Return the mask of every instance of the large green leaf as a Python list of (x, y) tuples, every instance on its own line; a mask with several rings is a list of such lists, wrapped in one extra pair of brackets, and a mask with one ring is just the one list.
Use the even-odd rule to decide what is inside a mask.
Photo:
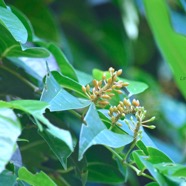
[(12, 172), (8, 171), (9, 170), (4, 170), (0, 175), (0, 184), (3, 186), (15, 186), (17, 176)]
[[(145, 91), (148, 87), (148, 85), (142, 82), (134, 81), (122, 78), (119, 77), (118, 80), (120, 80), (124, 82), (128, 82), (130, 84), (127, 87), (128, 92), (129, 90), (129, 95), (127, 96), (131, 96), (137, 94), (138, 94)], [(110, 75), (109, 72), (105, 72), (97, 69), (94, 69), (93, 72), (93, 77), (98, 80), (101, 80), (102, 78), (103, 73), (105, 73), (107, 77), (107, 78), (111, 76)]]
[(144, 153), (143, 151), (139, 150), (133, 152), (132, 155), (136, 164), (137, 164), (141, 171), (142, 170), (148, 169), (148, 170), (151, 174), (161, 186), (168, 186), (169, 184), (162, 174), (157, 170), (156, 165), (160, 163), (164, 163), (164, 164), (168, 163), (172, 163), (172, 160), (162, 152), (157, 149), (151, 147), (147, 147), (145, 151), (147, 151)]
[[(18, 137), (21, 133), (21, 126), (16, 116), (12, 110), (8, 108), (4, 108), (0, 108), (0, 153), (1, 151), (0, 160), (0, 174), (5, 168), (5, 166), (11, 158), (11, 157), (16, 149), (16, 142)], [(0, 102), (0, 107), (1, 107), (1, 103)]]
[(31, 185), (36, 186), (57, 186), (50, 177), (45, 174), (45, 173), (41, 171), (41, 172), (35, 174), (35, 175), (28, 171), (25, 167), (21, 167), (18, 171), (19, 180), (22, 180)]
[(82, 92), (82, 87), (79, 83), (68, 77), (61, 74), (56, 71), (53, 71), (52, 74), (58, 83), (63, 87), (67, 89), (75, 92), (80, 96), (86, 98), (87, 98), (87, 97), (83, 91)]
[(6, 107), (14, 109), (17, 109), (27, 113), (31, 115), (35, 118), (36, 122), (36, 124), (39, 128), (41, 132), (43, 129), (41, 124), (39, 123), (41, 122), (46, 125), (48, 129), (47, 130), (49, 133), (65, 143), (72, 152), (73, 146), (73, 144), (71, 136), (69, 132), (70, 131), (68, 131), (61, 129), (58, 128), (51, 124), (48, 119), (45, 118), (43, 114), (44, 114), (45, 110), (49, 107), (47, 103), (41, 101), (31, 100), (15, 100), (17, 101), (8, 102), (0, 101), (0, 108)]
[(52, 53), (55, 58), (57, 63), (59, 66), (60, 70), (63, 75), (67, 76), (72, 79), (76, 81), (77, 81), (77, 77), (74, 69), (70, 63), (67, 59), (64, 54), (59, 47), (58, 48), (55, 44), (51, 43), (47, 45), (47, 47), (50, 52)]
[(145, 167), (147, 170), (148, 168), (148, 170), (152, 176), (153, 176), (160, 186), (169, 186), (166, 181), (166, 180), (157, 170), (153, 165), (152, 163), (148, 162), (148, 160), (146, 160), (146, 156), (142, 154), (144, 153), (140, 151), (135, 151), (132, 153), (136, 164), (139, 166), (139, 169), (140, 167), (143, 172)]
[(163, 162), (161, 163), (155, 165), (155, 166), (158, 171), (163, 174), (168, 178), (173, 181), (177, 183), (177, 184), (182, 183), (186, 183), (186, 166), (181, 165), (172, 163), (167, 163)]
[(27, 30), (26, 29), (19, 19), (8, 9), (1, 7), (0, 8), (0, 13), (1, 11), (0, 18), (0, 23), (9, 31), (16, 41), (22, 43), (26, 43), (28, 36)]
[(35, 36), (33, 28), (29, 20), (28, 19), (21, 11), (14, 7), (11, 7), (12, 12), (16, 15), (25, 27), (28, 33), (28, 41), (33, 41), (33, 40)]
[(46, 5), (47, 3), (41, 0), (35, 0), (27, 1), (18, 0), (14, 1), (11, 1), (11, 4), (17, 8), (27, 16), (32, 24), (32, 25), (37, 36), (44, 39), (51, 40), (55, 42), (59, 42), (60, 36), (60, 34), (58, 30), (55, 18), (55, 16), (53, 16), (50, 10)]
[(59, 85), (51, 74), (48, 74), (50, 75), (46, 77), (46, 84), (44, 89), (42, 93), (41, 100), (46, 102), (49, 103), (50, 107), (49, 106), (50, 111), (58, 111), (76, 109), (83, 108), (88, 106), (91, 102), (88, 100), (82, 100), (78, 99), (72, 95), (62, 88)]
[(169, 163), (173, 161), (165, 154), (159, 150), (151, 147), (148, 147), (147, 149), (149, 156), (149, 158), (147, 158), (149, 162), (151, 162), (153, 164), (161, 163), (162, 162), (166, 163), (167, 162)]
[[(57, 131), (55, 132), (54, 131), (52, 135), (51, 131), (47, 129), (39, 133), (45, 140), (48, 144), (51, 149), (59, 160), (64, 168), (66, 169), (67, 167), (67, 159), (70, 155), (71, 154), (73, 149), (70, 149), (65, 142), (67, 139), (71, 139), (70, 133), (64, 132), (64, 131), (60, 129), (57, 130), (55, 129), (56, 128), (52, 129)], [(63, 134), (64, 141), (63, 142), (60, 138), (58, 138), (57, 135), (54, 136), (54, 133), (56, 134), (56, 133), (60, 132), (61, 134), (59, 135)], [(70, 144), (70, 141), (69, 142)]]
[[(115, 158), (113, 158), (113, 154), (106, 148), (103, 146), (98, 145), (92, 147), (86, 152), (86, 156), (88, 164), (87, 168), (88, 172), (88, 181), (101, 183), (114, 184), (120, 183), (125, 181), (126, 176), (127, 178), (126, 169), (125, 170), (125, 171), (120, 169), (119, 166), (118, 162), (115, 161)], [(120, 162), (121, 167), (123, 163), (120, 160)]]
[(183, 94), (186, 99), (186, 94), (185, 81), (186, 73), (185, 69), (186, 67), (185, 63), (186, 59), (186, 55), (185, 51), (186, 45), (186, 38), (182, 35), (178, 34), (174, 31), (172, 27), (168, 10), (165, 0), (143, 0), (145, 5), (146, 15), (150, 26), (162, 54), (165, 59), (169, 64), (173, 72), (175, 80)]
[(22, 56), (29, 57), (37, 57), (39, 58), (48, 57), (50, 54), (47, 50), (41, 47), (26, 47), (22, 45), (18, 42), (17, 42), (6, 28), (0, 24), (0, 57), (24, 57)]
[(84, 72), (77, 70), (76, 71), (76, 75), (77, 73), (78, 80), (81, 85), (85, 85), (91, 82), (93, 78), (92, 76)]
[(49, 57), (50, 53), (44, 48), (40, 47), (30, 47), (30, 48), (17, 45), (13, 45), (15, 46), (12, 46), (6, 50), (6, 56), (9, 57), (23, 57), (38, 58), (42, 58)]
[(107, 129), (105, 125), (101, 121), (97, 112), (94, 104), (91, 104), (87, 113), (84, 119), (86, 123), (86, 125), (84, 124), (82, 124), (81, 132), (80, 133), (79, 152), (79, 160), (81, 160), (83, 156), (87, 149), (93, 145), (99, 145), (97, 144), (104, 145), (114, 148), (118, 148), (130, 143), (133, 139), (131, 136), (123, 134), (118, 134), (111, 131)]

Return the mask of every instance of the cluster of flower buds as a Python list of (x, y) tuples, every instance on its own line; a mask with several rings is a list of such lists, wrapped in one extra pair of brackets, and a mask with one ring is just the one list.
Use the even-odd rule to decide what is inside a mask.
[(120, 119), (125, 117), (125, 115), (130, 114), (136, 114), (137, 110), (139, 110), (140, 106), (140, 104), (139, 100), (133, 99), (131, 104), (130, 100), (125, 98), (122, 102), (121, 100), (117, 106), (111, 106), (108, 113), (111, 118), (111, 120), (113, 124), (117, 124), (120, 125), (116, 122)]
[[(128, 99), (125, 98), (122, 102), (121, 100), (117, 106), (111, 106), (108, 113), (111, 118), (112, 124), (115, 125), (121, 126), (120, 122), (119, 124), (118, 121), (120, 119), (124, 119), (127, 114), (133, 114), (136, 118), (138, 122), (139, 122), (141, 126), (146, 127), (152, 129), (156, 128), (155, 127), (154, 125), (146, 125), (144, 124), (152, 121), (156, 118), (154, 117), (153, 117), (147, 120), (143, 120), (145, 119), (146, 111), (144, 108), (145, 107), (140, 106), (140, 104), (139, 100), (133, 99), (132, 102)], [(133, 118), (131, 118), (131, 121), (135, 124), (133, 120)], [(131, 128), (131, 126), (128, 127)], [(127, 121), (126, 122), (127, 124)]]
[(90, 100), (101, 107), (104, 107), (109, 104), (109, 100), (114, 96), (115, 96), (115, 93), (121, 94), (123, 93), (121, 89), (129, 85), (129, 83), (121, 81), (118, 81), (118, 75), (119, 77), (122, 73), (122, 69), (115, 71), (114, 68), (110, 67), (109, 70), (110, 76), (111, 77), (107, 78), (105, 72), (102, 76), (102, 79), (99, 81), (94, 79), (92, 82), (93, 86), (93, 88), (91, 89), (89, 84), (85, 86), (82, 86), (82, 89), (84, 93), (88, 96)]

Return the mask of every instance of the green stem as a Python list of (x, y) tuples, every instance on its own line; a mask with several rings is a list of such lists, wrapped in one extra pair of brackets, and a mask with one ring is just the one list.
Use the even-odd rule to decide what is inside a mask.
[(131, 169), (135, 171), (138, 176), (143, 176), (150, 179), (154, 181), (156, 181), (153, 177), (141, 171), (134, 166), (130, 164), (126, 163), (126, 165), (130, 167)]
[(65, 170), (58, 169), (56, 170), (43, 166), (41, 166), (42, 169), (49, 172), (55, 172), (59, 173), (64, 174), (71, 172), (73, 169), (74, 171), (74, 167), (70, 167)]
[(113, 149), (111, 147), (105, 146), (108, 150), (114, 154), (120, 161), (123, 161), (123, 158)]
[(24, 146), (20, 148), (21, 151), (25, 151), (26, 150), (34, 147), (42, 144), (46, 142), (42, 140), (40, 140), (32, 143), (28, 143), (30, 144)]
[(82, 115), (75, 110), (69, 110), (70, 114), (71, 113), (79, 119), (86, 125), (87, 125), (86, 121), (84, 119), (84, 115), (86, 111), (86, 109), (82, 114)]
[(0, 65), (0, 69), (1, 68), (7, 71), (15, 76), (26, 84), (30, 87), (36, 92), (40, 89), (39, 88), (26, 79), (24, 77), (12, 70), (3, 65)]
[(135, 146), (137, 141), (136, 137), (132, 142), (132, 143), (129, 149), (126, 154), (124, 160), (123, 158), (124, 163), (127, 159), (130, 153)]
[(109, 130), (112, 130), (114, 127), (114, 125), (111, 125), (109, 128)]
[(80, 119), (82, 119), (81, 113), (80, 115), (77, 111), (73, 110), (69, 110), (69, 112), (73, 114), (75, 116)]
[(136, 173), (139, 177), (140, 175), (150, 179), (154, 181), (156, 181), (153, 177), (141, 171), (134, 166), (124, 161), (124, 159), (113, 149), (107, 146), (105, 146), (108, 150), (114, 154), (123, 164), (129, 167), (136, 172)]
[(134, 138), (128, 151), (125, 156), (124, 161), (123, 159), (124, 163), (127, 159), (130, 153), (136, 145), (139, 131), (140, 130), (141, 122), (142, 121), (138, 121), (136, 125), (136, 127), (134, 131)]

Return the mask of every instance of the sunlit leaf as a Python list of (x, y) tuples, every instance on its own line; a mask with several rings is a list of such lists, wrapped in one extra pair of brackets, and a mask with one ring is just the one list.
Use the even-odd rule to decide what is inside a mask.
[[(122, 78), (119, 77), (118, 80), (122, 80), (123, 82), (127, 82), (130, 84), (127, 87), (128, 92), (129, 90), (129, 95), (128, 95), (129, 97), (133, 95), (138, 94), (145, 91), (148, 87), (148, 85), (142, 82), (139, 82), (126, 79)], [(101, 80), (102, 78), (103, 73), (105, 73), (107, 78), (111, 76), (110, 75), (109, 72), (105, 72), (97, 69), (94, 69), (93, 72), (93, 77), (98, 80)]]
[(0, 153), (1, 151), (0, 160), (0, 174), (5, 168), (5, 166), (11, 158), (13, 154), (16, 149), (16, 142), (18, 138), (21, 133), (21, 126), (16, 116), (12, 110), (8, 108), (1, 108), (1, 102), (0, 105)]
[(22, 56), (29, 57), (37, 57), (39, 58), (48, 57), (50, 54), (47, 50), (41, 47), (28, 47), (24, 46), (15, 40), (13, 37), (5, 27), (0, 24), (0, 35), (1, 39), (0, 46), (0, 56), (3, 57), (24, 57)]
[(79, 82), (81, 85), (85, 85), (91, 82), (93, 78), (92, 76), (84, 72), (77, 70), (76, 71), (76, 72)]
[(79, 99), (75, 97), (62, 88), (60, 86), (51, 74), (50, 75), (46, 77), (46, 84), (44, 89), (42, 93), (41, 100), (46, 102), (49, 103), (50, 107), (49, 106), (50, 111), (58, 111), (76, 109), (83, 108), (88, 106), (91, 102), (88, 100)]
[[(158, 45), (163, 56), (167, 62), (170, 66), (174, 75), (174, 78), (182, 93), (185, 97), (186, 99), (186, 93), (184, 77), (186, 77), (185, 66), (186, 56), (185, 52), (186, 44), (186, 38), (182, 35), (178, 34), (174, 31), (170, 22), (170, 18), (166, 4), (166, 2), (161, 0), (142, 0), (144, 1), (147, 18), (152, 31)], [(158, 8), (158, 12), (156, 11)]]
[(166, 182), (165, 178), (158, 172), (156, 168), (154, 168), (153, 164), (152, 164), (146, 160), (146, 156), (144, 156), (142, 152), (138, 151), (134, 151), (132, 154), (134, 155), (136, 163), (138, 164), (136, 165), (141, 165), (138, 167), (143, 169), (141, 170), (144, 170), (144, 168), (148, 169), (148, 170), (150, 173), (155, 179), (159, 184), (160, 185), (169, 186)]
[(20, 42), (21, 43), (26, 43), (28, 36), (27, 30), (26, 29), (19, 19), (8, 9), (1, 7), (0, 8), (0, 13), (1, 11), (0, 18), (0, 23), (9, 31), (16, 41)]
[(147, 147), (147, 149), (146, 149), (148, 154), (143, 154), (145, 153), (139, 150), (133, 152), (132, 155), (136, 163), (140, 169), (141, 170), (148, 169), (148, 170), (152, 176), (156, 179), (159, 184), (162, 185), (169, 186), (168, 182), (167, 181), (163, 176), (163, 175), (159, 173), (156, 167), (157, 164), (160, 163), (164, 162), (165, 163), (172, 163), (172, 160), (162, 152), (157, 149), (151, 147)]
[(28, 18), (18, 9), (14, 7), (11, 7), (11, 11), (15, 14), (24, 25), (28, 33), (28, 41), (33, 41), (34, 37), (35, 37), (33, 28)]
[(169, 157), (159, 150), (155, 148), (149, 147), (147, 149), (149, 155), (150, 156), (146, 159), (153, 164), (155, 164), (163, 162), (172, 162), (172, 161)]
[[(44, 131), (43, 130), (41, 123), (42, 123), (47, 126), (47, 131), (52, 135), (60, 140), (66, 144), (71, 151), (72, 151), (73, 147), (73, 144), (71, 136), (69, 132), (58, 128), (51, 124), (47, 118), (45, 118), (43, 114), (45, 113), (46, 108), (50, 107), (49, 106), (47, 103), (39, 101), (33, 100), (15, 100), (17, 101), (7, 102), (0, 101), (0, 108), (4, 108), (2, 107), (8, 108), (17, 109), (22, 111), (33, 116), (36, 120), (36, 125), (39, 127), (40, 131)], [(39, 121), (41, 122), (37, 122), (37, 120)]]
[(48, 175), (41, 171), (39, 173), (33, 174), (26, 169), (25, 167), (21, 167), (18, 171), (19, 180), (22, 180), (31, 185), (36, 186), (57, 186)]

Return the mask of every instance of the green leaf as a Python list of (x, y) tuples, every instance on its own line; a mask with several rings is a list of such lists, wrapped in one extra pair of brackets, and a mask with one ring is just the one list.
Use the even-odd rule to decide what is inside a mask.
[(136, 164), (140, 170), (144, 170), (145, 168), (144, 164), (142, 163), (139, 157), (140, 156), (145, 156), (144, 152), (140, 150), (135, 150), (137, 151), (132, 152), (132, 157), (134, 160)]
[[(92, 147), (87, 151), (86, 156), (88, 164), (87, 168), (88, 172), (88, 181), (109, 184), (115, 184), (124, 182), (127, 177), (126, 171), (126, 167), (122, 165), (123, 163), (115, 157), (113, 159), (113, 154), (106, 148), (103, 146), (98, 145)], [(122, 168), (122, 173), (121, 171)]]
[(35, 175), (28, 171), (25, 167), (21, 167), (18, 171), (19, 180), (22, 180), (31, 185), (36, 186), (57, 186), (52, 180), (52, 179), (43, 172), (41, 170), (40, 172), (35, 174)]
[[(156, 147), (152, 140), (147, 134), (141, 126), (140, 130), (142, 131), (141, 138), (142, 136), (141, 140), (144, 144), (146, 146), (150, 146), (156, 148)], [(119, 123), (122, 125), (119, 128), (123, 130), (126, 133), (132, 136), (133, 135), (133, 131), (129, 129), (128, 124), (125, 124), (127, 123), (123, 120), (118, 120), (118, 124)], [(101, 119), (105, 121), (108, 120), (106, 121), (110, 121), (111, 118), (110, 117), (108, 114), (108, 110), (104, 109), (100, 109), (99, 111), (102, 115), (101, 116), (102, 118)], [(125, 121), (126, 119), (130, 125), (133, 126), (133, 124), (131, 120), (130, 121), (131, 114), (127, 115), (126, 115)], [(135, 117), (133, 115), (133, 120), (137, 122)]]
[(75, 92), (80, 96), (86, 98), (88, 97), (85, 94), (82, 90), (82, 86), (77, 82), (72, 79), (71, 79), (68, 77), (61, 74), (56, 71), (53, 71), (52, 74), (58, 83), (63, 87), (67, 89)]
[(77, 70), (76, 71), (76, 75), (77, 73), (78, 80), (81, 85), (85, 85), (91, 82), (93, 78), (92, 76), (84, 72)]
[(58, 65), (62, 74), (76, 81), (77, 81), (77, 77), (74, 69), (70, 63), (67, 59), (64, 54), (59, 47), (58, 48), (55, 44), (51, 43), (47, 45), (48, 50), (52, 53), (55, 58)]
[[(120, 80), (124, 82), (128, 82), (130, 84), (127, 87), (128, 92), (129, 90), (129, 95), (127, 96), (131, 97), (130, 96), (144, 92), (148, 87), (148, 85), (142, 82), (127, 80), (129, 79), (120, 78), (119, 76), (118, 80)], [(103, 73), (105, 73), (107, 78), (111, 77), (110, 76), (109, 72), (105, 71), (106, 72), (96, 69), (94, 69), (93, 72), (93, 77), (98, 80), (101, 80), (102, 78)]]
[(145, 185), (146, 186), (159, 186), (159, 184), (155, 182), (152, 182)]
[(0, 6), (4, 7), (5, 8), (6, 8), (6, 4), (5, 4), (4, 0), (0, 0)]
[[(7, 108), (1, 108), (0, 109), (0, 153), (1, 151), (0, 160), (0, 174), (5, 168), (5, 166), (11, 158), (13, 154), (16, 149), (16, 142), (18, 138), (21, 133), (21, 126), (16, 116), (12, 110)], [(1, 103), (0, 102), (0, 107), (1, 107)]]
[(84, 120), (85, 120), (86, 124), (82, 124), (80, 135), (79, 150), (79, 160), (81, 160), (83, 156), (87, 149), (93, 145), (99, 145), (97, 144), (104, 145), (114, 148), (118, 148), (130, 143), (133, 139), (131, 136), (122, 134), (118, 134), (111, 131), (107, 129), (105, 125), (101, 121), (97, 112), (94, 104), (91, 104), (87, 113)]
[(27, 113), (31, 115), (35, 118), (35, 122), (37, 126), (38, 126), (41, 131), (43, 130), (42, 125), (39, 123), (41, 122), (47, 126), (48, 128), (53, 127), (53, 126), (43, 115), (44, 111), (45, 113), (46, 108), (48, 108), (48, 104), (44, 102), (33, 100), (18, 100), (9, 102), (0, 101), (0, 108), (8, 108), (17, 109)]
[[(50, 128), (50, 130), (48, 129), (44, 130), (41, 132), (38, 133), (46, 140), (44, 141), (46, 141), (53, 152), (59, 160), (64, 168), (66, 169), (67, 167), (67, 158), (69, 157), (73, 150), (72, 147), (70, 149), (69, 146), (64, 142), (65, 140), (68, 144), (72, 144), (72, 139), (70, 133), (67, 131), (60, 129), (53, 128), (53, 132), (52, 133)], [(64, 137), (63, 138), (62, 140), (60, 136)], [(59, 135), (59, 139), (58, 137), (58, 133), (60, 133)]]
[(123, 176), (118, 169), (118, 168), (112, 165), (100, 162), (93, 162), (88, 165), (88, 181), (102, 183), (109, 184), (113, 184), (120, 183), (124, 182), (124, 178)]
[[(76, 148), (72, 155), (69, 157), (68, 161), (69, 167), (74, 167), (75, 174), (76, 176), (75, 178), (79, 180), (82, 184), (76, 184), (71, 182), (68, 184), (73, 185), (80, 185), (85, 186), (87, 181), (88, 174), (87, 165), (87, 161), (86, 157), (82, 157), (84, 158), (80, 161), (78, 161), (78, 148)], [(72, 179), (71, 180), (72, 182)], [(77, 180), (76, 181), (77, 183)]]
[(0, 24), (0, 57), (36, 57), (40, 58), (47, 57), (51, 54), (45, 49), (40, 47), (31, 47), (29, 48), (22, 45), (13, 38), (13, 37), (5, 27)]
[(157, 149), (151, 147), (147, 147), (146, 152), (147, 150), (148, 154), (143, 154), (145, 153), (140, 150), (134, 151), (132, 154), (133, 157), (135, 162), (141, 170), (143, 170), (148, 169), (148, 170), (152, 176), (156, 179), (157, 182), (161, 185), (169, 186), (169, 183), (173, 183), (165, 179), (163, 175), (158, 171), (158, 167), (159, 163), (172, 163), (172, 162), (169, 157), (168, 157), (162, 152)]
[(7, 50), (6, 55), (8, 57), (24, 57), (39, 58), (49, 57), (50, 53), (44, 48), (40, 47), (33, 47), (29, 48), (25, 47), (22, 47), (18, 45), (15, 45), (11, 47)]
[(137, 160), (137, 163), (140, 165), (140, 169), (141, 167), (144, 172), (144, 168), (148, 169), (148, 170), (150, 173), (156, 180), (160, 186), (169, 186), (167, 182), (166, 181), (166, 180), (158, 171), (153, 165), (152, 163), (148, 162), (148, 160), (146, 160), (147, 157), (141, 154), (143, 153), (139, 151), (135, 151), (132, 153), (134, 153), (136, 157), (135, 156), (135, 160)]
[(17, 176), (14, 174), (13, 173), (13, 172), (6, 170), (4, 170), (0, 175), (0, 182), (2, 186), (14, 186), (15, 185)]
[(121, 80), (124, 82), (128, 82), (129, 84), (127, 87), (127, 91), (128, 89), (129, 93), (128, 97), (130, 97), (130, 96), (138, 94), (144, 92), (148, 87), (148, 85), (142, 82), (129, 80), (128, 79), (120, 78), (118, 79)]
[(39, 123), (41, 122), (47, 126), (48, 127), (47, 131), (51, 134), (56, 137), (62, 141), (72, 150), (73, 148), (73, 144), (72, 139), (69, 132), (58, 128), (51, 124), (48, 119), (45, 118), (43, 114), (44, 114), (45, 110), (50, 106), (45, 102), (33, 100), (18, 100), (9, 102), (0, 101), (0, 108), (6, 107), (14, 109), (17, 109), (27, 113), (31, 115), (35, 118), (36, 122), (36, 124), (40, 129), (42, 132), (42, 125)]
[(46, 108), (48, 108), (48, 104), (45, 102), (34, 100), (17, 100), (9, 102), (1, 101), (0, 102), (0, 108), (4, 108), (2, 107), (8, 108), (17, 109), (27, 113), (33, 116), (42, 121), (44, 121), (46, 119), (43, 115), (44, 111), (45, 113)]
[(9, 31), (16, 41), (24, 44), (25, 43), (26, 43), (28, 36), (27, 30), (26, 29), (19, 19), (8, 9), (1, 7), (0, 8), (0, 13), (1, 11), (0, 18), (0, 23)]
[(11, 10), (19, 19), (23, 24), (25, 27), (28, 33), (28, 41), (33, 41), (33, 40), (35, 36), (33, 28), (30, 22), (26, 16), (18, 9), (14, 7), (11, 6)]
[(169, 163), (173, 161), (169, 158), (169, 157), (159, 150), (152, 147), (148, 147), (147, 149), (149, 156), (150, 157), (146, 159), (153, 164), (157, 164), (162, 162), (167, 163), (165, 162)]
[(59, 42), (60, 38), (60, 34), (56, 23), (57, 22), (55, 18), (48, 7), (46, 2), (42, 1), (35, 0), (29, 1), (15, 0), (17, 1), (11, 1), (11, 4), (16, 7), (26, 15), (29, 19), (34, 29), (36, 36), (43, 38), (47, 40), (51, 40), (55, 42)]
[(178, 164), (170, 163), (158, 163), (160, 164), (156, 164), (155, 166), (158, 171), (164, 175), (169, 179), (177, 183), (178, 184), (184, 182), (182, 183), (186, 183), (183, 181), (186, 180), (186, 166)]
[(183, 177), (186, 179), (186, 167), (183, 167), (181, 168), (174, 173), (173, 176), (180, 177), (184, 178)]
[(88, 106), (91, 102), (88, 100), (82, 100), (78, 99), (72, 95), (62, 88), (59, 85), (51, 74), (48, 74), (50, 75), (46, 77), (46, 84), (44, 89), (42, 93), (41, 100), (46, 102), (49, 103), (50, 107), (49, 106), (50, 111), (59, 111), (75, 109), (84, 108)]
[[(186, 56), (185, 52), (186, 44), (186, 38), (182, 35), (178, 34), (173, 30), (167, 6), (165, 0), (150, 0), (152, 1), (146, 0), (142, 0), (144, 1), (146, 14), (148, 21), (154, 36), (157, 43), (163, 56), (167, 62), (170, 66), (174, 75), (174, 78), (181, 91), (186, 99), (186, 95), (185, 82), (181, 77), (186, 77), (185, 66)], [(158, 12), (156, 11), (158, 8)]]

